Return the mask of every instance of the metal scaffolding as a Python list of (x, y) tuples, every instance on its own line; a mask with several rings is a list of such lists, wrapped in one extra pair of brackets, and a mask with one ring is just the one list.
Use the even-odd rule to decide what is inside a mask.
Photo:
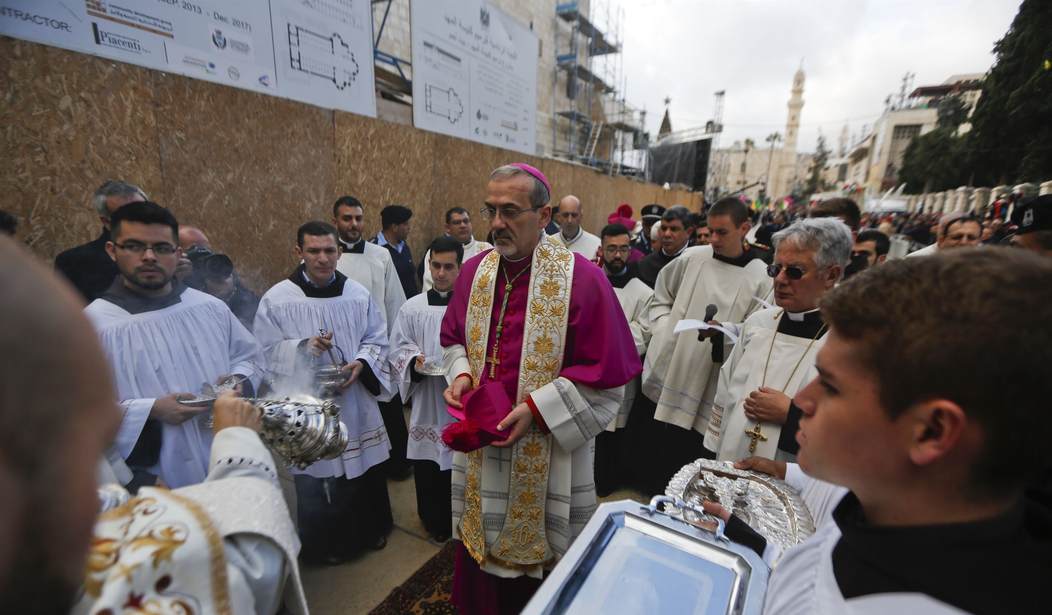
[[(561, 108), (555, 110), (552, 125), (552, 151), (555, 156), (579, 162), (613, 174), (636, 174), (637, 170), (623, 165), (624, 153), (639, 146), (644, 139), (642, 113), (628, 105), (624, 96), (625, 85), (621, 54), (622, 43), (621, 30), (624, 12), (598, 0), (592, 0), (586, 9), (583, 2), (573, 0), (556, 3), (555, 46), (555, 69), (553, 73), (553, 92), (559, 90), (559, 77), (564, 74), (566, 83), (565, 100)], [(602, 19), (602, 26), (596, 24), (597, 19)]]

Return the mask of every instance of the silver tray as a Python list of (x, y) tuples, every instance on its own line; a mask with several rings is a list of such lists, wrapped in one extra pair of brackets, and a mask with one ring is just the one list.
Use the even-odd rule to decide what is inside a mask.
[(227, 391), (231, 391), (236, 389), (237, 385), (249, 378), (239, 374), (235, 374), (214, 385), (207, 383), (202, 384), (201, 392), (197, 395), (192, 397), (186, 397), (176, 400), (181, 404), (187, 406), (201, 408), (210, 408), (221, 394)]
[[(815, 526), (811, 514), (797, 492), (784, 481), (754, 471), (734, 469), (732, 462), (700, 459), (683, 467), (670, 481), (666, 489), (666, 495), (682, 499), (700, 509), (702, 500), (716, 501), (740, 518), (769, 541), (785, 550), (805, 540), (815, 532)], [(688, 521), (712, 518), (707, 515), (700, 516), (688, 509), (672, 513)]]
[(712, 532), (668, 515), (658, 509), (691, 505), (667, 496), (656, 496), (648, 507), (628, 500), (602, 504), (521, 613), (527, 615), (562, 614), (691, 615), (756, 615), (762, 611), (769, 572), (768, 568), (754, 551), (726, 540), (722, 521), (716, 521)]

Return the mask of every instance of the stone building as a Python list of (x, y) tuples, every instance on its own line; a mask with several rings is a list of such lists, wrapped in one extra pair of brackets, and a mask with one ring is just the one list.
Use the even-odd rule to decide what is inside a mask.
[[(844, 157), (829, 160), (825, 177), (838, 177), (838, 184), (852, 184), (862, 189), (867, 198), (875, 198), (898, 185), (898, 173), (901, 168), (905, 151), (914, 138), (934, 130), (937, 126), (939, 103), (947, 96), (958, 96), (965, 104), (970, 118), (981, 93), (983, 74), (965, 74), (949, 76), (942, 84), (918, 87), (896, 104), (888, 104), (882, 115), (849, 149)], [(957, 129), (960, 133), (971, 129), (967, 120)]]

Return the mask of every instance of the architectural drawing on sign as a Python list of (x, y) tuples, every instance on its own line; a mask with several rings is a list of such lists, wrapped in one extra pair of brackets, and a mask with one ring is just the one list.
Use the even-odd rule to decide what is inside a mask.
[(338, 33), (325, 36), (300, 26), (289, 23), (288, 28), (290, 62), (291, 68), (321, 78), (332, 81), (337, 89), (342, 90), (353, 84), (359, 72), (359, 65), (350, 47)]
[(427, 112), (446, 118), (452, 124), (456, 124), (463, 115), (464, 108), (459, 96), (453, 88), (441, 88), (431, 84), (426, 84), (425, 95), (425, 107)]
[(356, 17), (354, 13), (354, 0), (300, 0), (301, 7), (312, 13), (323, 17), (327, 20), (334, 20), (359, 30), (362, 30), (362, 25)]

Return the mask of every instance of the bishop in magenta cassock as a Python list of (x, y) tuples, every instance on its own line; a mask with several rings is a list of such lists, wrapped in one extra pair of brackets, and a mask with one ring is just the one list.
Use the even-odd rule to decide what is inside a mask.
[(490, 175), (484, 216), (491, 220), (496, 247), (465, 262), (442, 324), (441, 338), (448, 382), (446, 401), (459, 408), (461, 395), (489, 383), (500, 383), (513, 406), (496, 413), (504, 417), (497, 426), (510, 432), (506, 439), (468, 453), (456, 452), (453, 462), (453, 537), (459, 541), (452, 599), (462, 613), (518, 612), (536, 589), (545, 570), (552, 567), (582, 528), (598, 504), (593, 477), (593, 439), (615, 418), (627, 384), (642, 369), (626, 318), (602, 270), (583, 257), (546, 238), (542, 232), (551, 217), (549, 184), (539, 170), (521, 163), (498, 168)]

